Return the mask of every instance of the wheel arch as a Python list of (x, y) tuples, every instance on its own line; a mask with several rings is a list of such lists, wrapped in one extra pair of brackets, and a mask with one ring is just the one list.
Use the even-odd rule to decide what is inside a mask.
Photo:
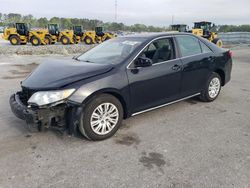
[(214, 72), (218, 74), (219, 74), (220, 78), (221, 76), (222, 86), (226, 85), (225, 84), (225, 72), (221, 69), (216, 69)]
[(122, 94), (116, 89), (110, 88), (106, 88), (108, 89), (103, 89), (96, 91), (90, 95), (85, 99), (84, 99), (82, 103), (85, 104), (89, 102), (94, 97), (98, 95), (104, 94), (108, 94), (113, 96), (119, 100), (122, 105), (124, 113), (123, 116), (124, 114), (124, 119), (126, 119), (129, 115), (128, 110), (128, 106), (126, 101)]
[(8, 38), (9, 41), (11, 37), (14, 36), (19, 37), (19, 35), (17, 34), (10, 34)]

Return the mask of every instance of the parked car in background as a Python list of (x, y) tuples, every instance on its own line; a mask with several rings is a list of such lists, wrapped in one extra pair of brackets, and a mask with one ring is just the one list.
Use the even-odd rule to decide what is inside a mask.
[(75, 133), (79, 130), (85, 137), (91, 140), (102, 140), (111, 137), (118, 129), (123, 119), (199, 95), (201, 101), (210, 102), (216, 99), (220, 92), (222, 86), (229, 82), (231, 76), (232, 62), (232, 55), (230, 51), (218, 47), (207, 40), (189, 33), (162, 33), (160, 34), (150, 34), (118, 37), (105, 42), (99, 45), (85, 53), (69, 61), (54, 61), (42, 64), (27, 77), (21, 84), (21, 90), (10, 97), (10, 105), (12, 110), (16, 116), (26, 121), (28, 126), (32, 130), (43, 130), (49, 128), (60, 130), (69, 129), (70, 133)]

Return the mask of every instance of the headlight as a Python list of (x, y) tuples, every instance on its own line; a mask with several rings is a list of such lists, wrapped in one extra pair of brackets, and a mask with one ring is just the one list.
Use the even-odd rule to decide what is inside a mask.
[(58, 102), (67, 98), (76, 90), (74, 89), (65, 89), (67, 90), (63, 90), (47, 91), (43, 91), (37, 92), (32, 95), (28, 101), (29, 104), (38, 104), (36, 105), (41, 106), (49, 104), (56, 102)]

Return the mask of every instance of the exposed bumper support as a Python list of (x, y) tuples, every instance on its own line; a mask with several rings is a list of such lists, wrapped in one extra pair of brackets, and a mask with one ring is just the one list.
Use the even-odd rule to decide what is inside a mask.
[(81, 114), (81, 107), (80, 107), (75, 104), (68, 103), (68, 104), (64, 103), (56, 106), (49, 106), (46, 108), (42, 108), (28, 107), (21, 102), (20, 98), (19, 93), (16, 93), (11, 96), (9, 101), (12, 112), (19, 118), (26, 121), (27, 126), (31, 132), (39, 131), (43, 131), (45, 129), (55, 129), (61, 132), (63, 132), (67, 130), (69, 130), (69, 134), (73, 135), (77, 135), (79, 119)]

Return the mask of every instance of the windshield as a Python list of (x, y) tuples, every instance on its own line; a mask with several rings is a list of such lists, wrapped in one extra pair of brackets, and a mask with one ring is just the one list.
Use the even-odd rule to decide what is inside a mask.
[(142, 39), (138, 38), (116, 38), (114, 39), (108, 40), (94, 48), (81, 55), (77, 58), (77, 60), (82, 61), (93, 63), (106, 64), (117, 64), (121, 62), (131, 54), (135, 49), (137, 47), (143, 42)]

